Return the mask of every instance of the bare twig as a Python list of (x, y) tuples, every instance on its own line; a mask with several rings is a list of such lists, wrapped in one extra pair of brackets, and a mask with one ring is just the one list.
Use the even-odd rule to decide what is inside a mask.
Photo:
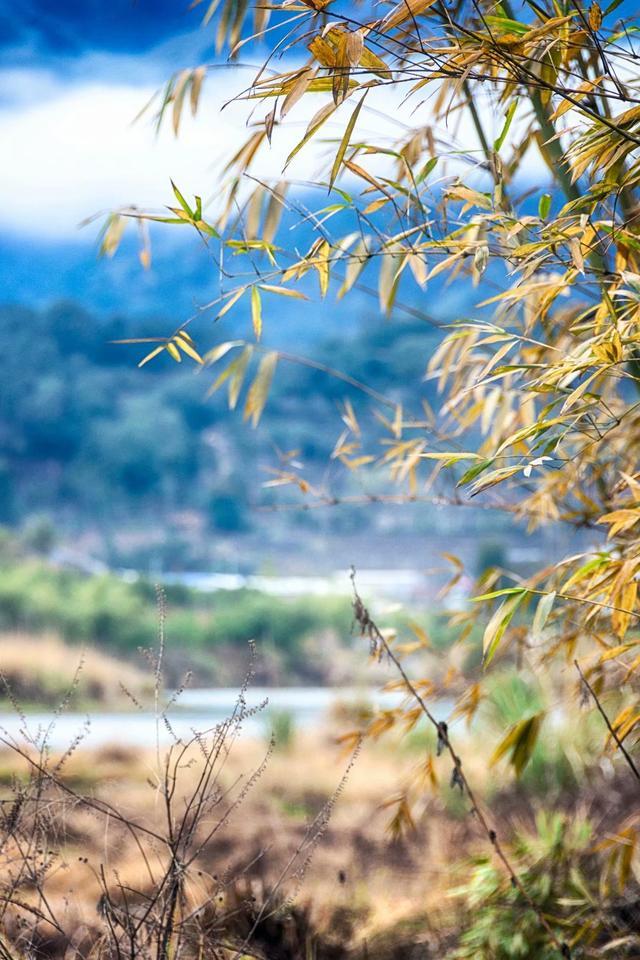
[(612, 738), (615, 742), (636, 779), (640, 782), (640, 772), (634, 761), (616, 732), (607, 715), (593, 687), (589, 682), (586, 676), (581, 668), (577, 659), (575, 659), (574, 664), (580, 676), (582, 682), (592, 698), (609, 731)]

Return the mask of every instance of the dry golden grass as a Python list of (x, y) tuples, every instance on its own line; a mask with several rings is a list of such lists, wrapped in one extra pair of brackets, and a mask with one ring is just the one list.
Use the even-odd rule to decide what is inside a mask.
[[(356, 951), (365, 943), (388, 936), (390, 930), (416, 922), (416, 904), (420, 914), (434, 918), (444, 910), (441, 891), (452, 883), (451, 865), (469, 837), (470, 823), (451, 816), (437, 793), (427, 794), (413, 834), (394, 842), (387, 829), (391, 811), (384, 807), (417, 759), (415, 754), (367, 743), (358, 757), (303, 879), (294, 876), (284, 889), (285, 895), (296, 892), (296, 902), (317, 934)], [(283, 868), (302, 841), (310, 823), (335, 790), (348, 762), (343, 750), (329, 736), (297, 735), (289, 749), (275, 752), (259, 780), (221, 832), (207, 844), (188, 883), (194, 902), (210, 896), (213, 911), (227, 909), (238, 888), (218, 881), (241, 875), (258, 897), (273, 888)], [(79, 928), (94, 925), (100, 895), (99, 866), (125, 886), (144, 891), (147, 870), (129, 836), (113, 821), (106, 832), (104, 820), (79, 806), (66, 819), (67, 836), (58, 865), (47, 882), (47, 897)], [(105, 798), (126, 816), (154, 828), (162, 824), (163, 810), (160, 794), (153, 787), (155, 760), (154, 753), (107, 747), (95, 751), (79, 748), (64, 765), (63, 781), (98, 798)], [(239, 740), (227, 758), (221, 780), (222, 791), (240, 786), (265, 756), (266, 744), (258, 740)], [(1, 782), (26, 774), (26, 764), (9, 751), (0, 752)], [(187, 796), (199, 771), (195, 748), (193, 768), (186, 767), (181, 789)]]
[(147, 675), (130, 665), (109, 656), (96, 649), (75, 647), (66, 644), (55, 634), (34, 635), (18, 632), (0, 633), (0, 667), (4, 681), (0, 690), (0, 699), (7, 699), (11, 695), (24, 705), (39, 705), (56, 706), (73, 689), (73, 702), (77, 704), (97, 704), (107, 706), (126, 706), (128, 699), (123, 690), (123, 686), (139, 700), (151, 692), (151, 683)]
[[(378, 960), (412, 956), (415, 947), (431, 958), (446, 956), (447, 938), (456, 927), (455, 905), (448, 894), (464, 877), (469, 855), (487, 849), (487, 840), (465, 797), (450, 786), (451, 760), (446, 754), (434, 760), (440, 783), (433, 786), (427, 777), (412, 795), (413, 828), (395, 839), (388, 828), (395, 809), (393, 801), (434, 748), (433, 739), (420, 728), (403, 737), (390, 732), (382, 741), (365, 741), (333, 808), (331, 819), (302, 874), (295, 864), (280, 892), (279, 903), (294, 895), (295, 916), (303, 919), (305, 932), (337, 952), (318, 952), (321, 960), (350, 960), (367, 955)], [(247, 922), (247, 902), (267, 903), (282, 874), (309, 837), (309, 827), (335, 793), (350, 759), (337, 737), (358, 720), (340, 710), (317, 733), (295, 732), (272, 753), (263, 771), (236, 809), (232, 802), (263, 761), (268, 749), (265, 738), (236, 737), (243, 723), (232, 729), (214, 785), (216, 800), (197, 824), (196, 858), (185, 873), (185, 897), (215, 924), (235, 915)], [(57, 852), (43, 881), (48, 902), (67, 928), (82, 930), (96, 938), (98, 906), (107, 886), (116, 904), (126, 890), (131, 904), (151, 897), (154, 886), (167, 868), (167, 847), (161, 842), (150, 841), (148, 868), (129, 831), (118, 818), (75, 799), (53, 809), (52, 826)], [(69, 755), (55, 777), (84, 796), (109, 805), (123, 817), (164, 837), (167, 830), (164, 786), (168, 769), (152, 750), (135, 750), (117, 744), (93, 750), (81, 745)], [(489, 763), (494, 742), (484, 729), (455, 724), (455, 741), (478, 797), (487, 799), (507, 836), (512, 815), (531, 816), (528, 794), (510, 786)], [(194, 742), (179, 761), (179, 776), (172, 806), (178, 823), (203, 769), (204, 743)], [(30, 766), (13, 750), (0, 751), (0, 809), (7, 810), (19, 784), (27, 782)], [(305, 952), (273, 953), (258, 949), (257, 955), (274, 958), (306, 956)], [(210, 838), (207, 833), (221, 818), (225, 824)], [(58, 770), (54, 756), (48, 760), (48, 768)], [(241, 940), (247, 929), (232, 930)], [(558, 730), (549, 731), (557, 747)], [(66, 947), (50, 955), (63, 957)]]

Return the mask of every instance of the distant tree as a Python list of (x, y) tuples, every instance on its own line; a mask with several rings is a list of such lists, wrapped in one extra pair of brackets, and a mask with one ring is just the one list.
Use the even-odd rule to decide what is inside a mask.
[(28, 549), (44, 556), (49, 555), (53, 549), (56, 543), (57, 535), (55, 527), (50, 518), (46, 516), (32, 517), (22, 534), (22, 541)]
[[(443, 395), (435, 414), (416, 388), (413, 408), (362, 383), (354, 384), (377, 408), (376, 426), (359, 420), (356, 400), (347, 403), (332, 460), (371, 479), (376, 497), (446, 502), (504, 512), (534, 529), (542, 524), (564, 526), (578, 546), (529, 576), (493, 591), (490, 581), (467, 623), (482, 618), (484, 668), (515, 644), (548, 665), (568, 665), (576, 688), (610, 709), (610, 742), (635, 771), (625, 744), (637, 737), (640, 715), (638, 578), (640, 574), (640, 76), (638, 69), (638, 18), (615, 0), (603, 10), (595, 0), (527, 0), (512, 2), (411, 0), (373, 6), (314, 0), (255, 6), (252, 27), (245, 2), (213, 0), (204, 20), (216, 15), (216, 44), (246, 58), (247, 48), (268, 49), (268, 61), (238, 98), (245, 101), (251, 130), (245, 144), (231, 157), (216, 191), (220, 203), (210, 212), (177, 185), (168, 212), (121, 210), (110, 218), (103, 236), (104, 252), (113, 253), (127, 218), (191, 226), (225, 264), (216, 315), (246, 309), (253, 329), (250, 337), (196, 346), (197, 329), (183, 324), (170, 339), (158, 338), (142, 362), (166, 352), (177, 361), (184, 357), (213, 370), (212, 389), (228, 386), (230, 407), (243, 403), (244, 417), (258, 423), (276, 367), (292, 357), (262, 346), (261, 336), (280, 298), (308, 298), (314, 276), (322, 298), (374, 291), (381, 314), (406, 314), (438, 328), (438, 303), (467, 284), (477, 290), (478, 308), (443, 330), (437, 347), (425, 336), (425, 372)], [(324, 138), (325, 173), (305, 183), (263, 178), (260, 159), (296, 122), (302, 116), (306, 131), (294, 140), (287, 166)], [(161, 98), (157, 122), (170, 121), (177, 133), (186, 102), (197, 112), (209, 68), (200, 65), (172, 76)], [(520, 773), (534, 747), (542, 719), (523, 716), (500, 747)], [(332, 501), (330, 494), (307, 483), (299, 466), (287, 461), (273, 482), (297, 486), (302, 498)], [(482, 698), (476, 693), (463, 707), (470, 716)], [(585, 553), (583, 531), (589, 531), (596, 548)], [(311, 232), (289, 230), (296, 216)], [(381, 487), (384, 472), (400, 490)], [(333, 372), (354, 387), (350, 371)], [(362, 628), (379, 636), (362, 614)], [(282, 54), (288, 69), (276, 72)]]

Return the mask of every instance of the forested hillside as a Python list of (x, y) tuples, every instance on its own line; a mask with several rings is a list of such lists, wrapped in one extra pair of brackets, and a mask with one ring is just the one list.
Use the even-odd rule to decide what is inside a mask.
[[(0, 318), (9, 348), (4, 355), (4, 385), (0, 399), (1, 474), (0, 521), (18, 528), (35, 515), (46, 519), (64, 536), (82, 527), (100, 530), (103, 540), (98, 552), (108, 561), (147, 565), (150, 551), (133, 539), (129, 547), (113, 547), (113, 533), (126, 526), (148, 531), (169, 526), (168, 552), (174, 565), (196, 563), (206, 557), (206, 546), (195, 557), (193, 543), (258, 530), (264, 515), (256, 508), (284, 498), (278, 491), (261, 488), (286, 453), (295, 452), (294, 464), (304, 463), (306, 476), (315, 477), (335, 493), (345, 489), (344, 470), (327, 482), (327, 463), (341, 427), (341, 406), (348, 397), (366, 417), (369, 401), (356, 389), (322, 370), (291, 362), (281, 364), (260, 430), (256, 431), (239, 416), (229, 417), (222, 396), (206, 397), (214, 375), (205, 369), (199, 375), (169, 360), (136, 369), (145, 348), (113, 344), (135, 330), (136, 336), (158, 331), (158, 319), (130, 322), (123, 315), (107, 318), (91, 314), (71, 302), (40, 311), (6, 305)], [(403, 400), (404, 385), (420, 380), (439, 333), (418, 320), (393, 325), (363, 316), (359, 325), (346, 334), (327, 335), (313, 356), (315, 360), (348, 373), (394, 399)], [(275, 526), (301, 538), (316, 524), (342, 524), (344, 528), (375, 529), (377, 520), (346, 506), (335, 519), (291, 511), (280, 515)], [(424, 382), (421, 392), (425, 400), (434, 400), (434, 384)], [(183, 531), (198, 531), (189, 546)], [(164, 566), (166, 557), (161, 550), (154, 558)]]

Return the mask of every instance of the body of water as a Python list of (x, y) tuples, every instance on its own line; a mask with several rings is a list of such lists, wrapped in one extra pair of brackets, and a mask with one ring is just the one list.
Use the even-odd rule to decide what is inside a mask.
[[(127, 746), (149, 747), (155, 745), (157, 735), (162, 742), (169, 742), (171, 734), (162, 720), (158, 721), (151, 711), (133, 712), (94, 712), (90, 715), (77, 712), (65, 712), (58, 716), (48, 712), (29, 713), (24, 720), (14, 712), (0, 713), (0, 730), (3, 737), (9, 737), (24, 745), (25, 737), (41, 741), (44, 735), (52, 749), (64, 749), (80, 734), (85, 746), (96, 747), (112, 744)], [(375, 689), (334, 688), (320, 687), (306, 688), (294, 687), (266, 688), (252, 687), (246, 693), (246, 708), (256, 710), (242, 722), (242, 730), (248, 736), (268, 736), (271, 729), (271, 717), (276, 711), (291, 714), (295, 730), (308, 730), (323, 724), (338, 704), (355, 706), (359, 704), (392, 707), (400, 703), (402, 696), (398, 694), (385, 694)], [(175, 736), (183, 739), (190, 738), (194, 731), (202, 732), (210, 729), (231, 715), (238, 700), (238, 688), (186, 689), (167, 713)], [(450, 705), (440, 704), (443, 719), (449, 713)]]

